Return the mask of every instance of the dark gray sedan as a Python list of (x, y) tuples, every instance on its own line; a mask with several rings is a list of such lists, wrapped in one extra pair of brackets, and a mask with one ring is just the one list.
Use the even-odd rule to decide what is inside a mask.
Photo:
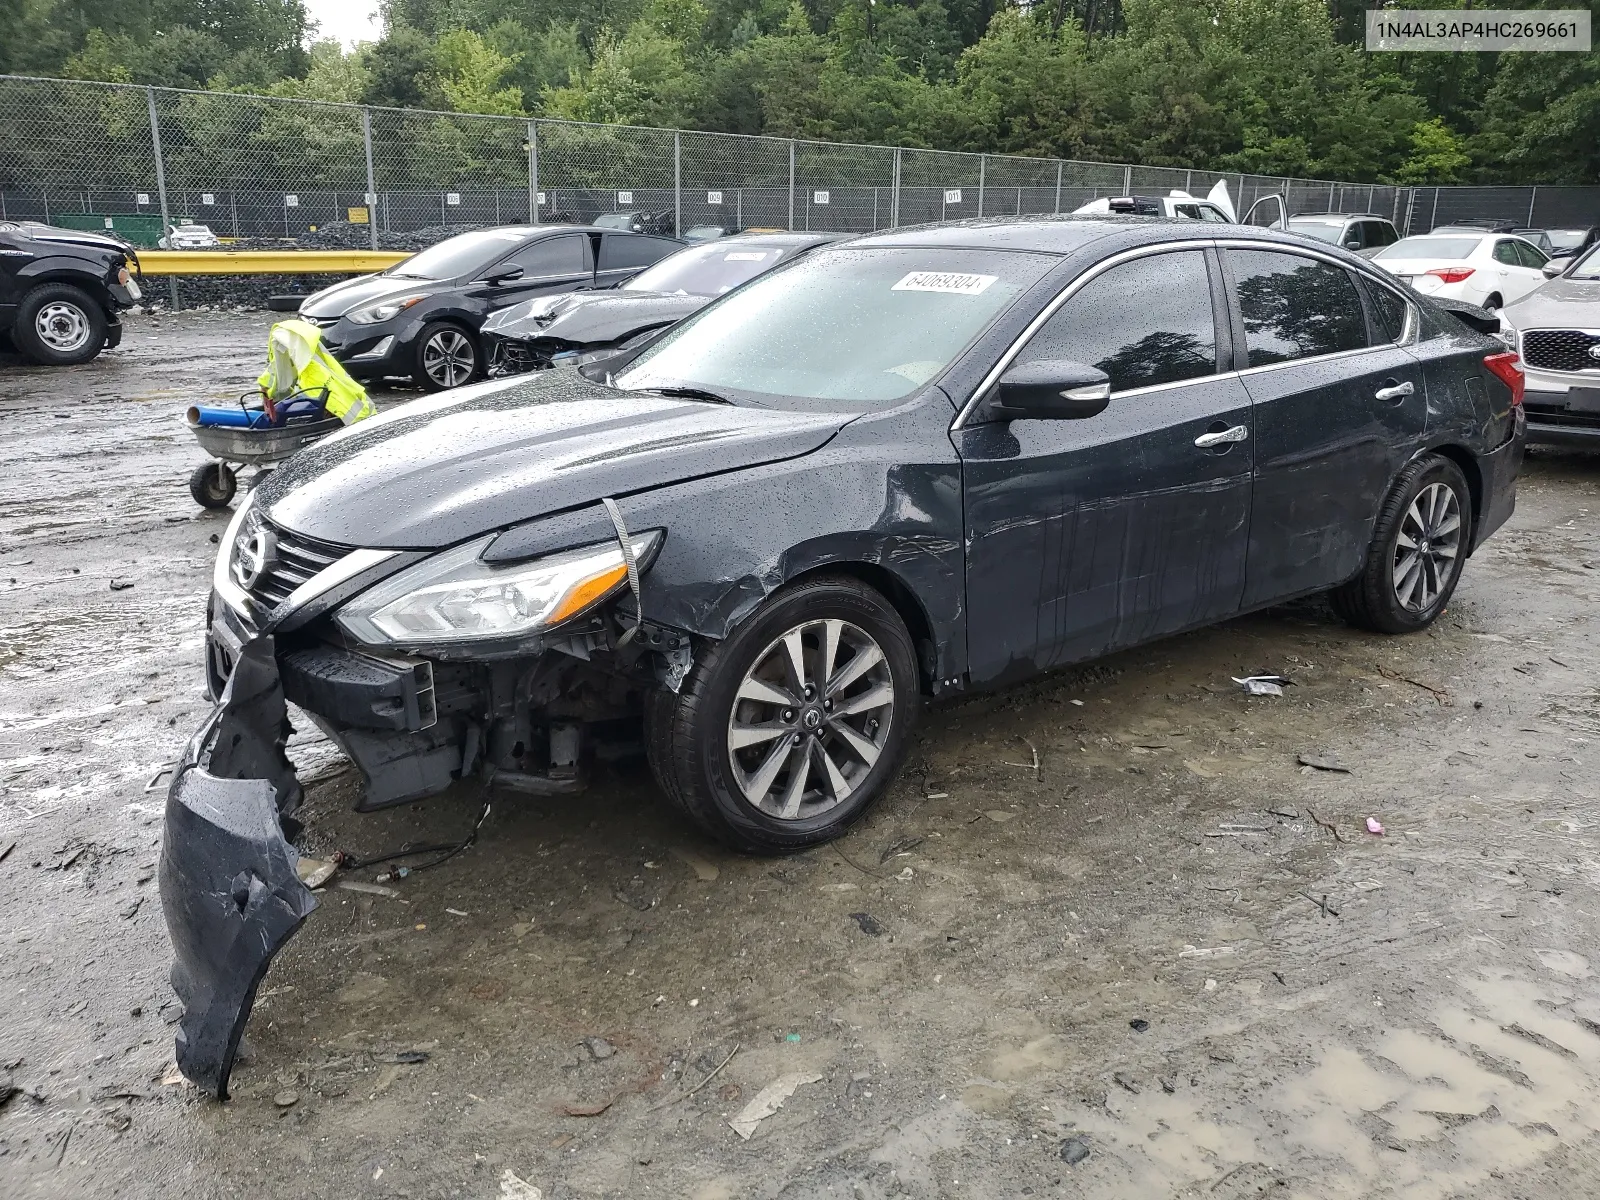
[(502, 380), (387, 412), (300, 452), (242, 503), (220, 546), (209, 613), (208, 691), (219, 700), (174, 770), (160, 883), (177, 959), (180, 1069), (220, 1094), (261, 972), (317, 902), (295, 875), (300, 785), (284, 752), (288, 700), (310, 715), (362, 772), (361, 808), (413, 801), (468, 778), (538, 796), (583, 788), (591, 729), (634, 723), (663, 793), (685, 817), (740, 851), (782, 854), (838, 838), (895, 779), (924, 699), (980, 691), (1303, 595), (1326, 592), (1352, 623), (1391, 635), (1426, 629), (1447, 606), (1469, 556), (1511, 515), (1525, 432), (1517, 355), (1345, 250), (1245, 227), (1115, 216), (987, 221), (901, 230), (814, 249), (717, 300), (626, 359)]

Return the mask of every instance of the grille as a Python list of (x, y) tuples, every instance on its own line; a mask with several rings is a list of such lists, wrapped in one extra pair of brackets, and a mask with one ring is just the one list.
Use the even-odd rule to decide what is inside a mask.
[(1522, 335), (1523, 356), (1527, 365), (1539, 369), (1568, 372), (1600, 371), (1600, 358), (1590, 353), (1592, 349), (1600, 346), (1600, 333), (1571, 330), (1531, 330)]
[(1573, 412), (1560, 405), (1548, 405), (1525, 402), (1529, 422), (1544, 426), (1557, 426), (1590, 429), (1600, 428), (1600, 414)]
[(258, 529), (265, 528), (271, 532), (275, 542), (273, 555), (266, 569), (248, 591), (253, 598), (270, 609), (278, 605), (300, 586), (322, 570), (345, 556), (346, 549), (280, 529), (263, 520), (250, 521), (242, 532), (234, 551), (236, 563), (240, 548), (248, 544)]

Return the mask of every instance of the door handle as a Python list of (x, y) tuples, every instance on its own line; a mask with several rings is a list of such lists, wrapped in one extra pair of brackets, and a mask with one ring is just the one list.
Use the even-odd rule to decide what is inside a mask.
[(1394, 384), (1381, 387), (1376, 391), (1375, 396), (1379, 401), (1390, 402), (1398, 401), (1414, 394), (1415, 390), (1414, 384), (1408, 380)]
[(1202, 448), (1210, 448), (1225, 444), (1242, 442), (1247, 439), (1249, 435), (1248, 428), (1244, 425), (1239, 425), (1224, 430), (1203, 434), (1196, 438), (1194, 442), (1195, 446)]

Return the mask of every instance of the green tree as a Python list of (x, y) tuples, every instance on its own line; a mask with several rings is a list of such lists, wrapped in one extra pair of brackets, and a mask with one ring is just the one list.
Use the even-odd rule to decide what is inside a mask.
[(1447, 127), (1442, 118), (1436, 117), (1429, 120), (1416, 122), (1411, 134), (1411, 151), (1394, 175), (1393, 182), (1404, 185), (1451, 184), (1462, 182), (1462, 173), (1471, 163), (1471, 157), (1464, 151), (1462, 140)]

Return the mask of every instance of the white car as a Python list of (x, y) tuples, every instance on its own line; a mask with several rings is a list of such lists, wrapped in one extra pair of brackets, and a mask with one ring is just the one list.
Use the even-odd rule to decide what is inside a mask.
[(1513, 235), (1461, 231), (1410, 236), (1382, 249), (1370, 260), (1412, 286), (1417, 291), (1436, 298), (1462, 301), (1495, 310), (1520, 298), (1546, 282), (1542, 269), (1549, 258), (1529, 240)]
[(172, 250), (216, 248), (221, 245), (220, 239), (207, 225), (185, 222), (169, 226), (167, 234), (158, 241), (158, 248)]

